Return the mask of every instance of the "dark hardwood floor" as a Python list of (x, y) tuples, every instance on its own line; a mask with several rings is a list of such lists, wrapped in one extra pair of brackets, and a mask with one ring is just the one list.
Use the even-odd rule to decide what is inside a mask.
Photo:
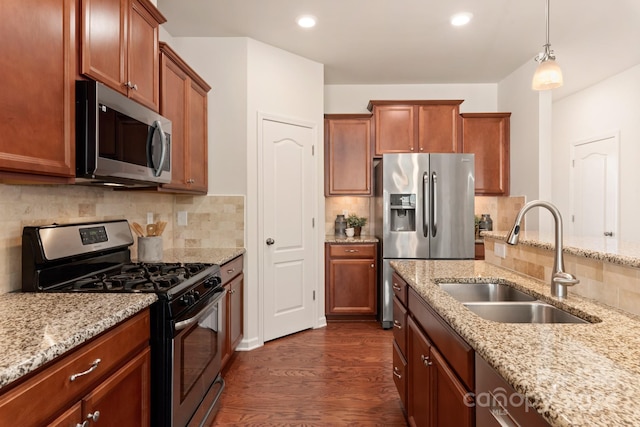
[(402, 411), (399, 397), (392, 378), (392, 330), (382, 330), (378, 322), (334, 322), (323, 328), (305, 331), (269, 342), (259, 349), (247, 352), (238, 352), (231, 366), (224, 376), (227, 385), (221, 400), (221, 406), (213, 426), (406, 426)]

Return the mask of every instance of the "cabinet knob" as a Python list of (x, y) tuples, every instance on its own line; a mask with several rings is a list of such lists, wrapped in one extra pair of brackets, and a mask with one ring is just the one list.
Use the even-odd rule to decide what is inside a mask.
[(372, 262), (371, 267), (372, 268), (376, 267), (375, 266)]
[(75, 427), (88, 427), (89, 423), (89, 422), (90, 421), (86, 420), (84, 421), (80, 424), (81, 423), (77, 423)]
[(90, 413), (87, 415), (87, 419), (92, 421), (97, 422), (100, 416), (100, 412), (96, 410), (94, 413)]
[(402, 326), (400, 322), (396, 320), (394, 320), (393, 324), (395, 328), (402, 329)]

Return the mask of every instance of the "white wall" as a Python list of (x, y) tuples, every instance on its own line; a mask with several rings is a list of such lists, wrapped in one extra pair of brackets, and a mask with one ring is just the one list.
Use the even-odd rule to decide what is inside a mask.
[[(511, 129), (510, 142), (510, 194), (514, 196), (524, 196), (526, 201), (534, 200), (539, 198), (540, 184), (540, 163), (539, 159), (540, 151), (539, 141), (540, 137), (540, 102), (539, 93), (531, 90), (531, 79), (536, 67), (532, 61), (523, 65), (498, 84), (498, 109), (502, 111), (511, 112), (510, 125)], [(530, 211), (525, 221), (527, 230), (537, 230), (538, 211)]]
[(638, 188), (640, 181), (640, 64), (583, 90), (553, 103), (553, 199), (561, 206), (563, 211), (569, 212), (570, 194), (569, 190), (570, 168), (570, 148), (573, 143), (599, 137), (605, 134), (619, 131), (620, 139), (620, 217), (620, 240), (631, 242), (640, 242), (640, 228), (637, 223), (640, 216), (640, 192)]
[(324, 69), (323, 65), (260, 42), (248, 38), (247, 49), (247, 110), (246, 114), (247, 134), (246, 144), (247, 150), (247, 251), (250, 256), (249, 268), (252, 274), (248, 289), (250, 297), (246, 302), (245, 309), (248, 313), (246, 317), (245, 330), (249, 338), (244, 344), (249, 348), (262, 344), (263, 330), (262, 314), (260, 305), (262, 284), (258, 282), (262, 260), (260, 256), (264, 246), (260, 239), (262, 224), (257, 203), (261, 186), (258, 174), (258, 163), (261, 151), (260, 142), (257, 138), (258, 113), (280, 116), (285, 119), (292, 119), (314, 124), (316, 128), (316, 182), (315, 187), (317, 203), (315, 207), (317, 230), (313, 247), (316, 248), (315, 263), (316, 271), (314, 275), (317, 279), (316, 288), (319, 298), (316, 302), (317, 326), (324, 325), (324, 255), (322, 250), (324, 239), (324, 207), (322, 174), (324, 161), (323, 153), (323, 95)]
[(460, 99), (465, 101), (460, 105), (460, 112), (497, 112), (497, 84), (427, 84), (399, 85), (325, 85), (325, 95), (324, 112), (328, 114), (353, 113), (369, 113), (367, 107), (369, 100), (417, 100)]

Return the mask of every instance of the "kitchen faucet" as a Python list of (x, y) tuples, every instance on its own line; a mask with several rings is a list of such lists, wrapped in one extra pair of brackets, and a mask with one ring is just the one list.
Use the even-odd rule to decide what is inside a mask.
[(555, 253), (553, 270), (551, 278), (551, 295), (562, 299), (568, 297), (568, 287), (579, 283), (579, 280), (573, 275), (564, 271), (563, 252), (563, 235), (562, 218), (560, 213), (554, 205), (548, 202), (538, 200), (534, 200), (524, 205), (517, 215), (515, 222), (513, 227), (507, 236), (506, 243), (512, 245), (518, 244), (520, 229), (520, 224), (526, 212), (536, 206), (545, 208), (550, 211), (553, 216), (555, 224)]

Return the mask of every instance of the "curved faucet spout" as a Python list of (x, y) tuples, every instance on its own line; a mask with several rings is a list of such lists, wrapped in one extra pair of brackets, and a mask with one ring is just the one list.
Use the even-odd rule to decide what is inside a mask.
[(534, 200), (524, 205), (517, 215), (513, 227), (507, 236), (506, 243), (511, 245), (515, 245), (519, 242), (520, 225), (525, 214), (533, 207), (542, 207), (547, 209), (553, 215), (555, 226), (555, 253), (553, 270), (551, 278), (551, 294), (556, 297), (563, 298), (567, 297), (568, 287), (579, 283), (579, 280), (571, 274), (564, 271), (563, 252), (563, 230), (562, 217), (558, 209), (552, 204), (546, 201)]

